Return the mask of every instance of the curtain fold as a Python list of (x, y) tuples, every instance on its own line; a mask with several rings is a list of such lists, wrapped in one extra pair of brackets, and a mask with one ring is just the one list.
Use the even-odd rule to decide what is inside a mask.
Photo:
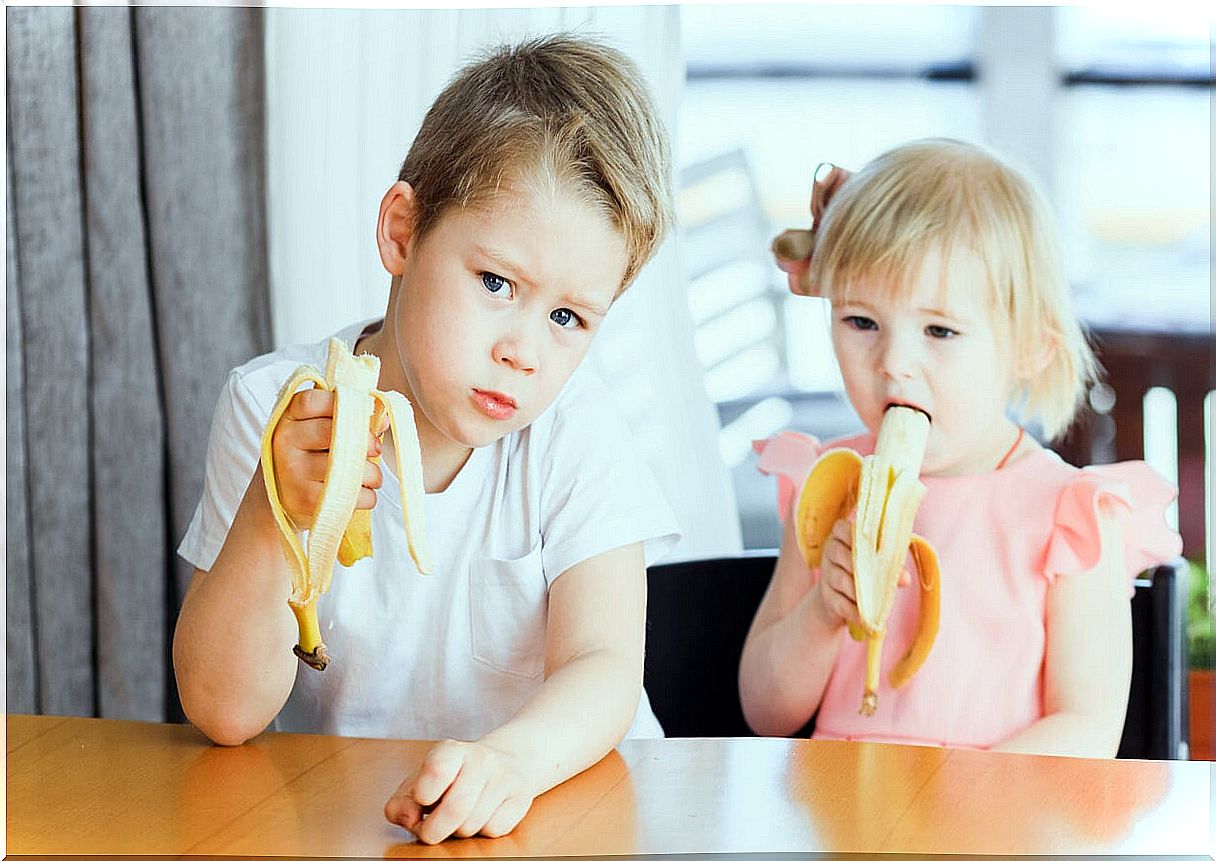
[(76, 27), (73, 8), (8, 8), (7, 13), (7, 86), (12, 192), (16, 243), (8, 251), (16, 255), (21, 323), (22, 405), (25, 423), (25, 486), (28, 515), (31, 632), (37, 631), (35, 659), (39, 711), (86, 716), (94, 713), (93, 606), (89, 448), (92, 424), (88, 409), (89, 365), (88, 306), (81, 201)]
[(8, 8), (7, 14), (9, 130), (7, 300), (7, 691), (9, 711), (154, 720), (179, 719), (169, 656), (171, 630), (189, 572), (173, 553), (199, 497), (210, 414), (227, 370), (269, 347), (265, 228), (262, 9), (89, 8)]

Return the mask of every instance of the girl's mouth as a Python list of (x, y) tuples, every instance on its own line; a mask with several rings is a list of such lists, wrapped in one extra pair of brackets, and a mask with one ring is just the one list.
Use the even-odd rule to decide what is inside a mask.
[(884, 413), (888, 410), (894, 407), (901, 407), (911, 409), (921, 413), (932, 423), (932, 416), (924, 409), (910, 402), (898, 401), (893, 400), (887, 403), (884, 409)]
[(471, 398), (480, 411), (489, 418), (499, 421), (510, 419), (515, 413), (517, 409), (517, 405), (514, 399), (507, 395), (494, 391), (486, 391), (474, 388), (471, 394)]

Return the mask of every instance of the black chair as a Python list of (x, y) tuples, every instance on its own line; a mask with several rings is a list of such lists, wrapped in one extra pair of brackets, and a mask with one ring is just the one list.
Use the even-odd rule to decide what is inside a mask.
[[(648, 572), (647, 646), (643, 679), (654, 710), (668, 737), (754, 737), (743, 716), (737, 688), (737, 672), (744, 639), (772, 574), (776, 558), (774, 551), (750, 551), (740, 556), (690, 561), (652, 566)], [(1183, 604), (1186, 564), (1180, 560), (1157, 568), (1136, 583), (1132, 606), (1133, 638), (1133, 669), (1128, 710), (1118, 756), (1123, 758), (1186, 759), (1186, 679)], [(813, 728), (813, 720), (795, 735), (805, 737)]]
[(1135, 582), (1135, 593), (1131, 603), (1133, 635), (1133, 669), (1127, 714), (1118, 754), (1119, 758), (1156, 759), (1188, 759), (1187, 652), (1185, 634), (1185, 603), (1188, 568), (1185, 560), (1180, 558), (1150, 571)]

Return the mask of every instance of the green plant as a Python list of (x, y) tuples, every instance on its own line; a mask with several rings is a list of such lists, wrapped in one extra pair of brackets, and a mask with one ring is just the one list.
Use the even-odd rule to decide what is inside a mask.
[(1216, 627), (1213, 622), (1213, 605), (1208, 572), (1202, 564), (1190, 560), (1189, 565), (1189, 589), (1187, 605), (1187, 636), (1189, 665), (1191, 669), (1216, 669)]

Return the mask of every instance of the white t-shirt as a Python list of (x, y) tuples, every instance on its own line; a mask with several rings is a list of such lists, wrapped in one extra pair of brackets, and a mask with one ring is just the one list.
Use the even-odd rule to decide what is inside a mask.
[[(374, 555), (335, 572), (330, 591), (318, 601), (319, 624), (332, 661), (323, 673), (300, 664), (292, 693), (273, 726), (278, 730), (369, 737), (474, 739), (509, 720), (542, 684), (548, 588), (557, 577), (577, 563), (617, 547), (643, 541), (647, 566), (677, 543), (680, 529), (650, 470), (639, 457), (602, 381), (583, 363), (549, 408), (528, 427), (475, 450), (445, 491), (425, 494), (425, 524), (435, 572), (421, 576), (408, 555), (397, 478), (386, 468), (371, 517)], [(261, 435), (282, 384), (300, 363), (324, 368), (327, 342), (285, 348), (257, 358), (232, 371), (217, 404), (209, 439), (203, 495), (178, 553), (202, 572), (213, 566), (258, 461)], [(663, 735), (644, 692), (629, 737), (657, 737)], [(356, 323), (336, 335), (352, 345), (365, 326)]]

